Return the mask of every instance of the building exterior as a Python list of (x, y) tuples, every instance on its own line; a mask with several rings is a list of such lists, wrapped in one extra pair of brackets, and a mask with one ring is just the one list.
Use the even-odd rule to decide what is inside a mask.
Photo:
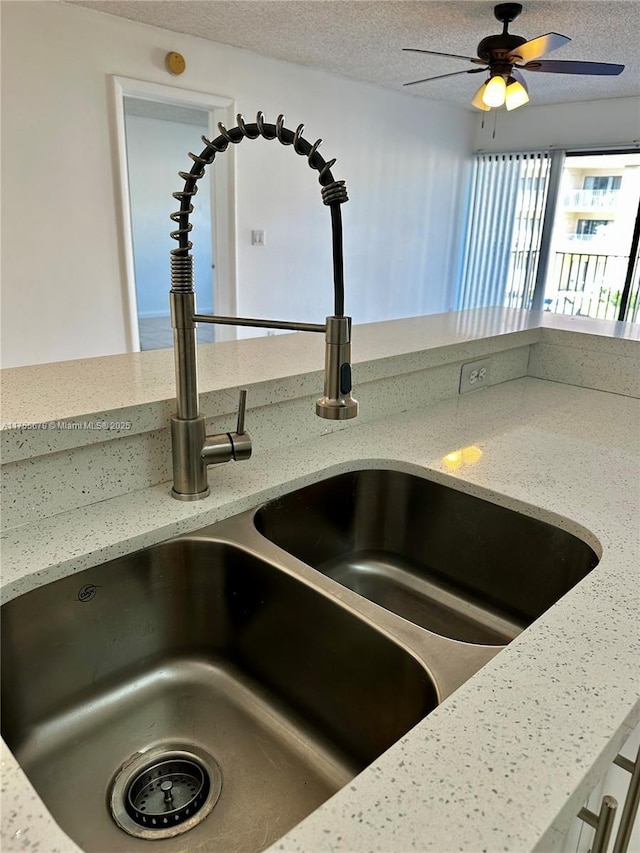
[[(640, 196), (640, 153), (622, 154), (573, 155), (566, 158), (555, 217), (551, 251), (551, 263), (545, 291), (545, 309), (557, 312), (611, 318), (616, 318), (629, 263), (630, 252)], [(636, 286), (631, 293), (638, 293)]]

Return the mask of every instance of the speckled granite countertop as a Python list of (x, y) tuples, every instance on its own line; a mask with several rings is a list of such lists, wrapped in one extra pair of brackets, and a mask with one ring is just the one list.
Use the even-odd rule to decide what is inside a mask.
[[(147, 407), (147, 419), (141, 426), (150, 428), (173, 413), (175, 392), (172, 349), (147, 352), (13, 368), (2, 371), (2, 433), (11, 423), (47, 421), (100, 413), (106, 415), (112, 412), (122, 419), (129, 408)], [(523, 343), (539, 340), (541, 329), (550, 334), (557, 330), (568, 337), (582, 338), (586, 335), (597, 335), (601, 341), (634, 343), (640, 341), (640, 324), (619, 323), (505, 308), (485, 308), (361, 325), (354, 327), (353, 364), (359, 366), (359, 382), (394, 373), (398, 360), (411, 360), (411, 369), (437, 364), (454, 347), (462, 360), (467, 357), (466, 345), (519, 334)], [(315, 334), (291, 334), (198, 346), (199, 391), (201, 395), (224, 391), (232, 385), (252, 384), (306, 377), (311, 394), (317, 390), (324, 356), (323, 336)]]
[[(11, 595), (124, 553), (247, 509), (262, 501), (335, 472), (384, 465), (418, 473), (527, 511), (580, 535), (603, 556), (591, 574), (370, 767), (270, 849), (287, 853), (447, 851), (546, 851), (555, 849), (572, 816), (640, 717), (638, 658), (640, 607), (638, 520), (640, 507), (640, 400), (528, 377), (397, 416), (354, 427), (277, 451), (257, 455), (241, 466), (223, 466), (211, 475), (216, 487), (210, 500), (183, 505), (168, 498), (166, 484), (7, 531), (3, 552), (4, 585)], [(2, 754), (2, 849), (70, 853), (78, 849), (55, 825), (4, 744)], [(483, 452), (473, 463), (453, 470), (445, 458), (453, 450), (473, 444)]]

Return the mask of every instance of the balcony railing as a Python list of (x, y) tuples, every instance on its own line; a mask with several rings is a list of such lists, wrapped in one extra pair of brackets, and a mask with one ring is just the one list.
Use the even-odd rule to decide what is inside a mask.
[[(628, 255), (589, 254), (566, 252), (556, 252), (550, 270), (545, 289), (544, 310), (557, 313), (586, 316), (602, 319), (617, 319), (629, 259)], [(512, 252), (510, 276), (504, 303), (508, 307), (530, 308), (532, 303), (534, 270), (537, 259), (533, 253)], [(638, 309), (638, 287), (634, 286), (630, 297), (628, 317), (635, 319)]]
[(598, 189), (581, 189), (579, 190), (571, 190), (565, 193), (564, 200), (564, 208), (580, 210), (607, 209), (613, 209), (617, 205), (619, 189), (610, 190)]
[(561, 239), (569, 242), (586, 243), (590, 243), (598, 240), (602, 240), (606, 239), (606, 234), (590, 233), (571, 233), (563, 236)]

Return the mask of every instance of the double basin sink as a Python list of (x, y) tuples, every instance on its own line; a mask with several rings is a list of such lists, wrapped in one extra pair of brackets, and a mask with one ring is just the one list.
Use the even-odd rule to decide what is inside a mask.
[(155, 849), (162, 851), (213, 850), (231, 853), (263, 850), (334, 794), (412, 728), (595, 567), (598, 558), (586, 542), (550, 524), (415, 475), (389, 470), (364, 470), (335, 476), (285, 495), (250, 512), (53, 582), (2, 606), (2, 735), (56, 821), (83, 850), (109, 853)]

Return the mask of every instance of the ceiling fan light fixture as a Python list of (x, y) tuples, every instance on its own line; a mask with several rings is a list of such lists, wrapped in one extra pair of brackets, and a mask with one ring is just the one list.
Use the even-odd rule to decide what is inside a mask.
[(506, 84), (504, 78), (499, 74), (495, 74), (488, 82), (482, 96), (483, 103), (488, 107), (500, 107), (505, 103), (506, 91)]
[(505, 101), (506, 110), (510, 111), (526, 104), (530, 101), (526, 87), (512, 77), (510, 77), (506, 88)]
[[(419, 48), (403, 48), (407, 51), (469, 61), (476, 67), (441, 74), (402, 84), (409, 86), (465, 74), (488, 72), (488, 79), (473, 96), (470, 104), (483, 112), (504, 106), (509, 112), (529, 102), (526, 79), (528, 72), (560, 74), (565, 75), (618, 76), (626, 67), (618, 63), (547, 59), (542, 58), (572, 41), (569, 37), (552, 32), (528, 40), (509, 31), (509, 24), (522, 13), (522, 3), (501, 2), (493, 8), (495, 16), (503, 25), (502, 33), (487, 36), (479, 42), (476, 49), (477, 57)], [(523, 76), (521, 70), (527, 73)]]
[(487, 83), (486, 80), (479, 88), (475, 94), (471, 102), (472, 106), (480, 110), (485, 111), (489, 111), (491, 108), (484, 103), (483, 98)]

